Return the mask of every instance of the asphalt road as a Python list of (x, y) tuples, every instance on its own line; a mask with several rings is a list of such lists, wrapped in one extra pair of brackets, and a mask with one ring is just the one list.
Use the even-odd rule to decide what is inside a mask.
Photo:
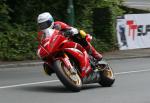
[(124, 4), (125, 5), (130, 7), (133, 8), (143, 9), (150, 10), (150, 0), (123, 0), (125, 1)]
[(114, 85), (111, 87), (102, 87), (98, 84), (85, 85), (81, 91), (82, 92), (75, 93), (71, 92), (64, 88), (64, 87), (59, 81), (55, 75), (51, 77), (45, 75), (41, 68), (41, 66), (25, 67), (14, 68), (4, 69), (5, 70), (0, 69), (0, 103), (150, 103), (150, 89), (149, 91), (150, 83), (150, 58), (141, 58), (137, 59), (112, 60), (108, 62), (112, 65), (114, 69), (116, 77), (116, 81)]

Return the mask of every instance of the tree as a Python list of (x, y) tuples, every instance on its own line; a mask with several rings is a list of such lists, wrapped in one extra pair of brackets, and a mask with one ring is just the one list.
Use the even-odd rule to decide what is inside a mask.
[(9, 19), (10, 21), (9, 10), (10, 10), (8, 6), (6, 5), (4, 0), (3, 0), (1, 1), (0, 2), (0, 32), (3, 32), (9, 29), (10, 28)]

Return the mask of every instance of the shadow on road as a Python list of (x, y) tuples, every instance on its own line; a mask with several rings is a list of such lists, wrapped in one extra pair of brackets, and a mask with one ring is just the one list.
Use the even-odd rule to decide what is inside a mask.
[(46, 93), (72, 93), (72, 92), (68, 90), (63, 86), (59, 85), (61, 86), (34, 86), (28, 87), (30, 86), (26, 87), (22, 87), (18, 88), (15, 89), (29, 92), (39, 92), (43, 93), (41, 92)]
[(83, 85), (82, 90), (88, 90), (92, 89), (103, 88), (99, 85), (97, 84), (85, 84), (87, 85)]
[[(67, 89), (62, 85), (58, 85), (54, 86), (32, 86), (28, 87), (30, 86), (26, 87), (23, 87), (15, 88), (20, 91), (21, 89), (21, 91), (32, 92), (38, 92), (45, 93), (43, 92), (48, 93), (75, 93), (71, 91), (70, 91)], [(82, 91), (95, 89), (100, 88), (104, 88), (97, 84), (93, 84), (91, 85), (84, 85), (82, 89), (80, 90)]]

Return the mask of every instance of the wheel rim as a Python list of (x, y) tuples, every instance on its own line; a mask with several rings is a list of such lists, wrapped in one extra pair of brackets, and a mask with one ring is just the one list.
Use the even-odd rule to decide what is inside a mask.
[(112, 69), (108, 67), (109, 68), (105, 68), (103, 71), (103, 75), (109, 78), (113, 79), (114, 77), (114, 75)]
[(74, 70), (76, 71), (72, 73), (72, 71), (66, 67), (62, 62), (61, 64), (61, 68), (62, 66), (64, 73), (68, 76), (66, 77), (70, 77), (69, 78), (75, 85), (79, 85), (80, 87), (81, 83), (81, 80), (76, 70)]
[(100, 65), (98, 66), (98, 70), (100, 70), (103, 74), (105, 77), (112, 79), (114, 78), (114, 75), (112, 70), (110, 66), (109, 68), (109, 65)]

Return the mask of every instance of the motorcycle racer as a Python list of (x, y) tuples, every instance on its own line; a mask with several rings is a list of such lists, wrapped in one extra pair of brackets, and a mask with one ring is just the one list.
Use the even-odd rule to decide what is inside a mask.
[(46, 34), (44, 35), (46, 36), (50, 36), (51, 33), (49, 33), (53, 31), (51, 30), (54, 29), (58, 30), (62, 32), (66, 35), (71, 37), (73, 41), (74, 41), (80, 44), (88, 53), (89, 54), (93, 56), (97, 61), (100, 61), (102, 59), (102, 55), (96, 51), (94, 47), (92, 46), (90, 42), (87, 42), (87, 40), (89, 41), (93, 38), (90, 35), (81, 30), (79, 32), (79, 30), (64, 23), (60, 21), (55, 21), (54, 23), (54, 20), (52, 16), (49, 12), (46, 12), (39, 14), (37, 20), (39, 31), (38, 30), (38, 35)]

